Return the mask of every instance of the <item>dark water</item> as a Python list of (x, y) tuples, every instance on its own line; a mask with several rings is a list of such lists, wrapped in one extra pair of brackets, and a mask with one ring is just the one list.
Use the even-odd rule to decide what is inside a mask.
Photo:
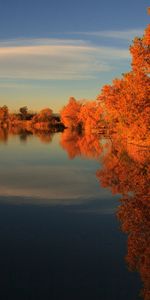
[(88, 155), (83, 155), (77, 151), (78, 155), (74, 155), (74, 159), (68, 159), (68, 153), (60, 145), (61, 134), (53, 135), (52, 141), (41, 139), (37, 136), (29, 135), (27, 139), (18, 135), (11, 135), (6, 139), (1, 140), (0, 147), (0, 273), (0, 299), (69, 299), (134, 300), (138, 300), (140, 291), (142, 287), (140, 276), (137, 272), (129, 272), (125, 258), (127, 251), (127, 235), (120, 230), (121, 223), (116, 216), (116, 212), (121, 204), (119, 203), (120, 193), (113, 195), (109, 188), (102, 188), (95, 172), (103, 168), (102, 163), (98, 158), (94, 159)]

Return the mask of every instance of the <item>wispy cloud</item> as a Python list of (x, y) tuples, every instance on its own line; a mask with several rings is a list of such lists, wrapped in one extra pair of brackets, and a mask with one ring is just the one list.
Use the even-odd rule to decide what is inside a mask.
[(143, 29), (129, 29), (127, 30), (119, 30), (121, 31), (115, 30), (96, 31), (80, 32), (72, 32), (72, 34), (86, 36), (92, 36), (106, 38), (116, 39), (127, 40), (131, 41), (135, 36), (139, 36), (139, 37), (143, 35)]
[(30, 39), (19, 40), (6, 41), (0, 41), (0, 79), (24, 79), (47, 80), (75, 80), (95, 78), (99, 72), (110, 72), (115, 65), (117, 61), (124, 60), (128, 60), (129, 56), (128, 50), (111, 47), (105, 47), (95, 46), (84, 40), (44, 39)]

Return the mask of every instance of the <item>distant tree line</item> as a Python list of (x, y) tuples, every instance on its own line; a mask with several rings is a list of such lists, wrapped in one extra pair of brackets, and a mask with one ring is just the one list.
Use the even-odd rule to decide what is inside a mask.
[(0, 126), (6, 128), (12, 126), (31, 127), (35, 127), (39, 129), (47, 130), (53, 127), (63, 129), (64, 126), (61, 122), (60, 115), (53, 113), (52, 109), (48, 108), (43, 108), (40, 112), (36, 113), (28, 110), (27, 106), (25, 106), (21, 107), (17, 113), (11, 113), (6, 105), (5, 105), (1, 107), (0, 108)]

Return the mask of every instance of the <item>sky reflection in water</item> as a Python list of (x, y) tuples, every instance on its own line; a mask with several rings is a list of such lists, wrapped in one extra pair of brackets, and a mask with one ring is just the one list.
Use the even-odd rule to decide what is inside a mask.
[(0, 196), (12, 196), (13, 200), (15, 196), (24, 198), (21, 202), (26, 200), (27, 202), (31, 201), (35, 203), (44, 203), (48, 204), (55, 203), (65, 203), (69, 202), (76, 203), (76, 201), (87, 201), (90, 199), (108, 198), (112, 196), (108, 191), (100, 188), (95, 176), (96, 171), (99, 165), (98, 161), (92, 161), (82, 157), (82, 159), (78, 157), (73, 160), (69, 160), (66, 153), (61, 149), (59, 141), (61, 136), (55, 135), (52, 143), (45, 144), (40, 142), (38, 138), (33, 136), (28, 137), (27, 143), (23, 143), (16, 137), (10, 136), (6, 144), (2, 144), (0, 150), (1, 154), (0, 162), (1, 166), (0, 175)]
[[(128, 272), (124, 258), (127, 253), (126, 238), (119, 229), (119, 225), (116, 215), (116, 211), (120, 212), (120, 219), (123, 225), (124, 221), (121, 213), (119, 201), (120, 195), (123, 188), (123, 177), (110, 177), (117, 174), (113, 165), (120, 150), (116, 148), (110, 151), (109, 142), (105, 150), (104, 141), (99, 144), (95, 141), (91, 145), (89, 139), (80, 138), (75, 140), (75, 151), (69, 136), (57, 134), (50, 137), (39, 134), (33, 135), (10, 135), (1, 139), (0, 150), (0, 224), (1, 250), (0, 263), (1, 267), (0, 276), (2, 284), (1, 294), (4, 299), (10, 299), (10, 295), (16, 299), (60, 299), (97, 299), (112, 300), (139, 299), (139, 293), (141, 286), (138, 274)], [(118, 193), (112, 197), (112, 191), (118, 186)], [(129, 163), (124, 153), (124, 162)], [(99, 180), (104, 187), (100, 188)], [(91, 147), (87, 149), (87, 141)], [(108, 150), (110, 161), (106, 155)], [(100, 162), (99, 156), (104, 157)], [(98, 157), (95, 156), (98, 149)], [(128, 261), (130, 267), (131, 262)]]

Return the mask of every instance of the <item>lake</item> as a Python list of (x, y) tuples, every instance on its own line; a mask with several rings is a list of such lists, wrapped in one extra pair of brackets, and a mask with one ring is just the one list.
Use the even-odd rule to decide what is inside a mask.
[[(90, 137), (72, 136), (66, 133), (48, 134), (22, 132), (18, 134), (3, 132), (0, 139), (0, 265), (1, 299), (67, 299), (71, 300), (75, 299), (130, 300), (140, 300), (140, 293), (145, 283), (139, 272), (129, 272), (131, 265), (129, 258), (129, 233), (132, 234), (129, 228), (126, 233), (122, 228), (127, 222), (127, 212), (129, 212), (129, 223), (132, 218), (132, 211), (126, 210), (125, 206), (129, 199), (122, 203), (120, 199), (123, 194), (133, 199), (134, 188), (132, 176), (143, 162), (134, 159), (131, 152), (126, 154), (116, 146), (112, 146), (111, 142), (105, 138), (94, 139)], [(122, 172), (126, 168), (129, 175), (129, 181), (123, 178), (127, 175)], [(120, 152), (123, 160), (116, 160)], [(128, 171), (127, 166), (133, 168)]]

